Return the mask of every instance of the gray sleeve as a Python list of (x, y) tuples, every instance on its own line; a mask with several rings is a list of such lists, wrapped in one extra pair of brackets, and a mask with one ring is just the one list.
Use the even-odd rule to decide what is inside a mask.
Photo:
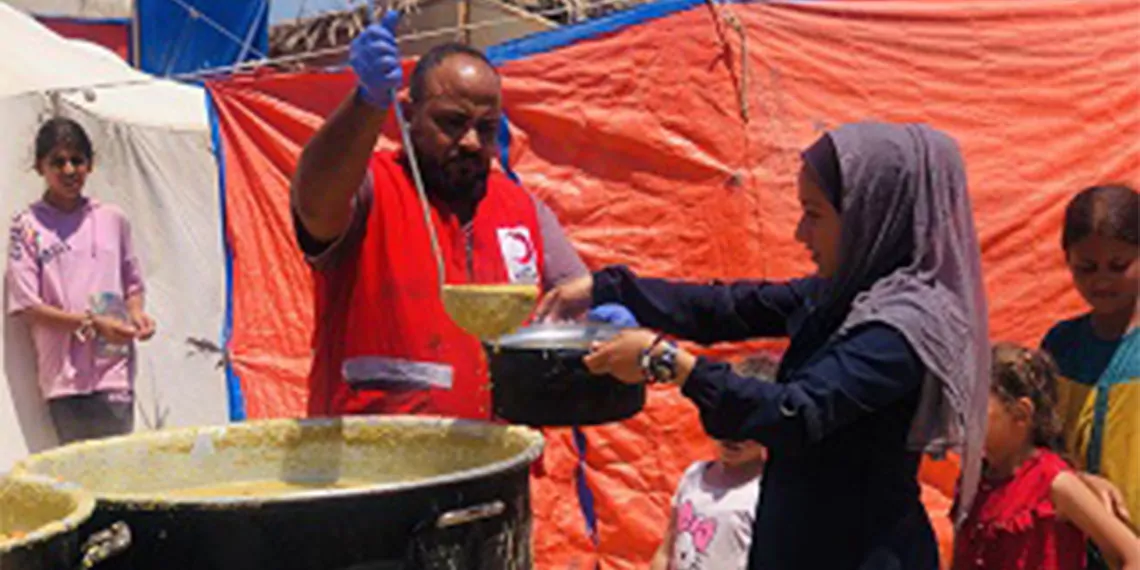
[(534, 197), (538, 221), (544, 246), (544, 264), (542, 271), (543, 289), (549, 289), (570, 279), (588, 274), (588, 269), (571, 244), (553, 211), (539, 198)]
[(330, 242), (324, 242), (314, 239), (304, 228), (295, 212), (293, 213), (294, 229), (298, 244), (304, 255), (306, 260), (313, 268), (321, 270), (336, 262), (344, 252), (352, 247), (362, 239), (370, 210), (373, 202), (374, 190), (371, 170), (368, 171), (352, 200), (353, 211), (349, 226), (341, 236)]

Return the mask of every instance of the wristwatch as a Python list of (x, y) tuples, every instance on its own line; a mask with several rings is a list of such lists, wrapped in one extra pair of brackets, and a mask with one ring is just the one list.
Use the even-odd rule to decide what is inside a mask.
[[(676, 363), (678, 348), (675, 343), (665, 340), (663, 335), (658, 335), (650, 345), (641, 353), (639, 363), (644, 378), (647, 383), (672, 383), (676, 377)], [(659, 346), (663, 347), (660, 354), (654, 354)]]
[(676, 364), (678, 349), (677, 345), (672, 342), (666, 341), (662, 343), (662, 349), (660, 353), (655, 355), (650, 355), (650, 372), (657, 383), (673, 383), (677, 378)]

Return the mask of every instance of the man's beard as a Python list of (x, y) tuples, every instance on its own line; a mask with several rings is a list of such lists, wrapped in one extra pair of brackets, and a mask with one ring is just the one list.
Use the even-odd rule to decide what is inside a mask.
[(478, 155), (462, 155), (443, 163), (422, 155), (417, 155), (418, 160), (428, 194), (450, 204), (467, 201), (476, 201), (484, 195), (490, 166), (484, 163)]

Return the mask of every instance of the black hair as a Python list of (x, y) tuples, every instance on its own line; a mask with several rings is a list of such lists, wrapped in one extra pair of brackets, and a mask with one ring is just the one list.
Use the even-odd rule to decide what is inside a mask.
[(1056, 364), (1050, 355), (1043, 351), (1031, 350), (1012, 343), (998, 343), (992, 349), (992, 375), (991, 392), (1007, 404), (1027, 397), (1034, 405), (1033, 428), (1033, 442), (1035, 446), (1044, 447), (1063, 454), (1064, 443), (1062, 422), (1056, 411), (1058, 402), (1057, 385), (1059, 374)]
[(1118, 240), (1140, 246), (1140, 192), (1126, 185), (1101, 185), (1085, 189), (1070, 201), (1065, 211), (1062, 239), (1062, 248), (1066, 251), (1075, 244), (1092, 235)]
[(409, 85), (410, 95), (412, 102), (422, 102), (425, 94), (427, 76), (448, 58), (457, 55), (465, 55), (481, 61), (498, 76), (498, 72), (484, 53), (478, 49), (461, 43), (450, 42), (435, 46), (419, 58), (413, 70)]
[(47, 121), (40, 126), (35, 139), (35, 161), (36, 165), (46, 158), (57, 148), (62, 146), (77, 152), (91, 163), (94, 153), (92, 143), (87, 133), (79, 123), (71, 119), (62, 117), (56, 117)]

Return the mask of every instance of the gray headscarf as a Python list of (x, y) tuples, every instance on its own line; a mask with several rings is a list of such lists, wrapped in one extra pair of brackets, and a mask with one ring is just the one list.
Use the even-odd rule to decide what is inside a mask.
[(839, 271), (827, 288), (828, 301), (851, 306), (837, 332), (841, 334), (868, 322), (886, 323), (902, 333), (926, 366), (927, 375), (907, 441), (912, 449), (939, 455), (950, 449), (960, 449), (962, 473), (959, 485), (959, 524), (971, 506), (979, 480), (990, 379), (990, 351), (987, 310), (982, 275), (980, 253), (961, 155), (954, 139), (925, 125), (851, 124), (831, 132), (842, 176), (842, 229)]

